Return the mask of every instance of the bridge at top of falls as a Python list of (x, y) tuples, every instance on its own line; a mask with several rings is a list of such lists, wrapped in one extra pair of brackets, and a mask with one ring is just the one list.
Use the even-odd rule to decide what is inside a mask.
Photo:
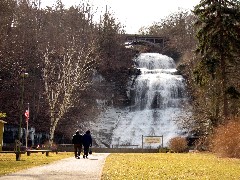
[(126, 42), (127, 42), (134, 45), (139, 45), (137, 44), (142, 45), (152, 45), (150, 44), (155, 45), (153, 44), (160, 46), (162, 49), (165, 46), (166, 38), (158, 36), (148, 35), (129, 34), (125, 34), (125, 38)]

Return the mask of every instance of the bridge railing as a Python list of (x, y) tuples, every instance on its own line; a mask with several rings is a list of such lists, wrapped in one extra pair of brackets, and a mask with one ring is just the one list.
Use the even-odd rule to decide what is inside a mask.
[(137, 44), (141, 42), (149, 42), (157, 45), (163, 48), (164, 48), (166, 39), (163, 37), (158, 36), (144, 35), (140, 35), (126, 34), (125, 37), (126, 41), (129, 42), (135, 43)]

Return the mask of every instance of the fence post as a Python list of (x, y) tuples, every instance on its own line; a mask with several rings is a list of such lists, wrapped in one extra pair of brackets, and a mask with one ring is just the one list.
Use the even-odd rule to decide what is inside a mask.
[(162, 149), (163, 147), (163, 134), (162, 136)]

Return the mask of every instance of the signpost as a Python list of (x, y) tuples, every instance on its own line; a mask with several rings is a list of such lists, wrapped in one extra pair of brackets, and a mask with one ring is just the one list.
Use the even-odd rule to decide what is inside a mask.
[[(20, 112), (20, 117), (19, 128), (18, 137), (18, 141), (21, 142), (21, 138), (22, 134), (21, 135), (22, 129), (22, 120), (23, 110), (24, 94), (24, 80), (27, 76), (28, 78), (28, 73), (24, 72), (22, 72), (21, 75), (21, 87), (22, 85), (21, 89), (22, 87), (21, 93), (21, 97)], [(20, 161), (20, 155), (21, 157), (20, 151), (21, 151), (20, 147), (22, 146), (17, 146), (16, 159), (18, 161)]]
[(145, 142), (145, 144), (158, 144), (162, 146), (163, 148), (163, 136), (143, 136), (142, 134), (142, 150)]
[(2, 120), (0, 120), (0, 151), (2, 151), (3, 141), (3, 137), (4, 127), (5, 122), (6, 123), (8, 123)]

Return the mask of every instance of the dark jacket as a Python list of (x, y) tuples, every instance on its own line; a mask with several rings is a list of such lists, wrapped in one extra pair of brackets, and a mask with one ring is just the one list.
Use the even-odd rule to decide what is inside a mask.
[(83, 137), (83, 146), (92, 146), (92, 138), (90, 134), (84, 134)]
[(74, 134), (76, 135), (73, 135), (72, 142), (72, 144), (82, 144), (82, 135), (78, 134)]

